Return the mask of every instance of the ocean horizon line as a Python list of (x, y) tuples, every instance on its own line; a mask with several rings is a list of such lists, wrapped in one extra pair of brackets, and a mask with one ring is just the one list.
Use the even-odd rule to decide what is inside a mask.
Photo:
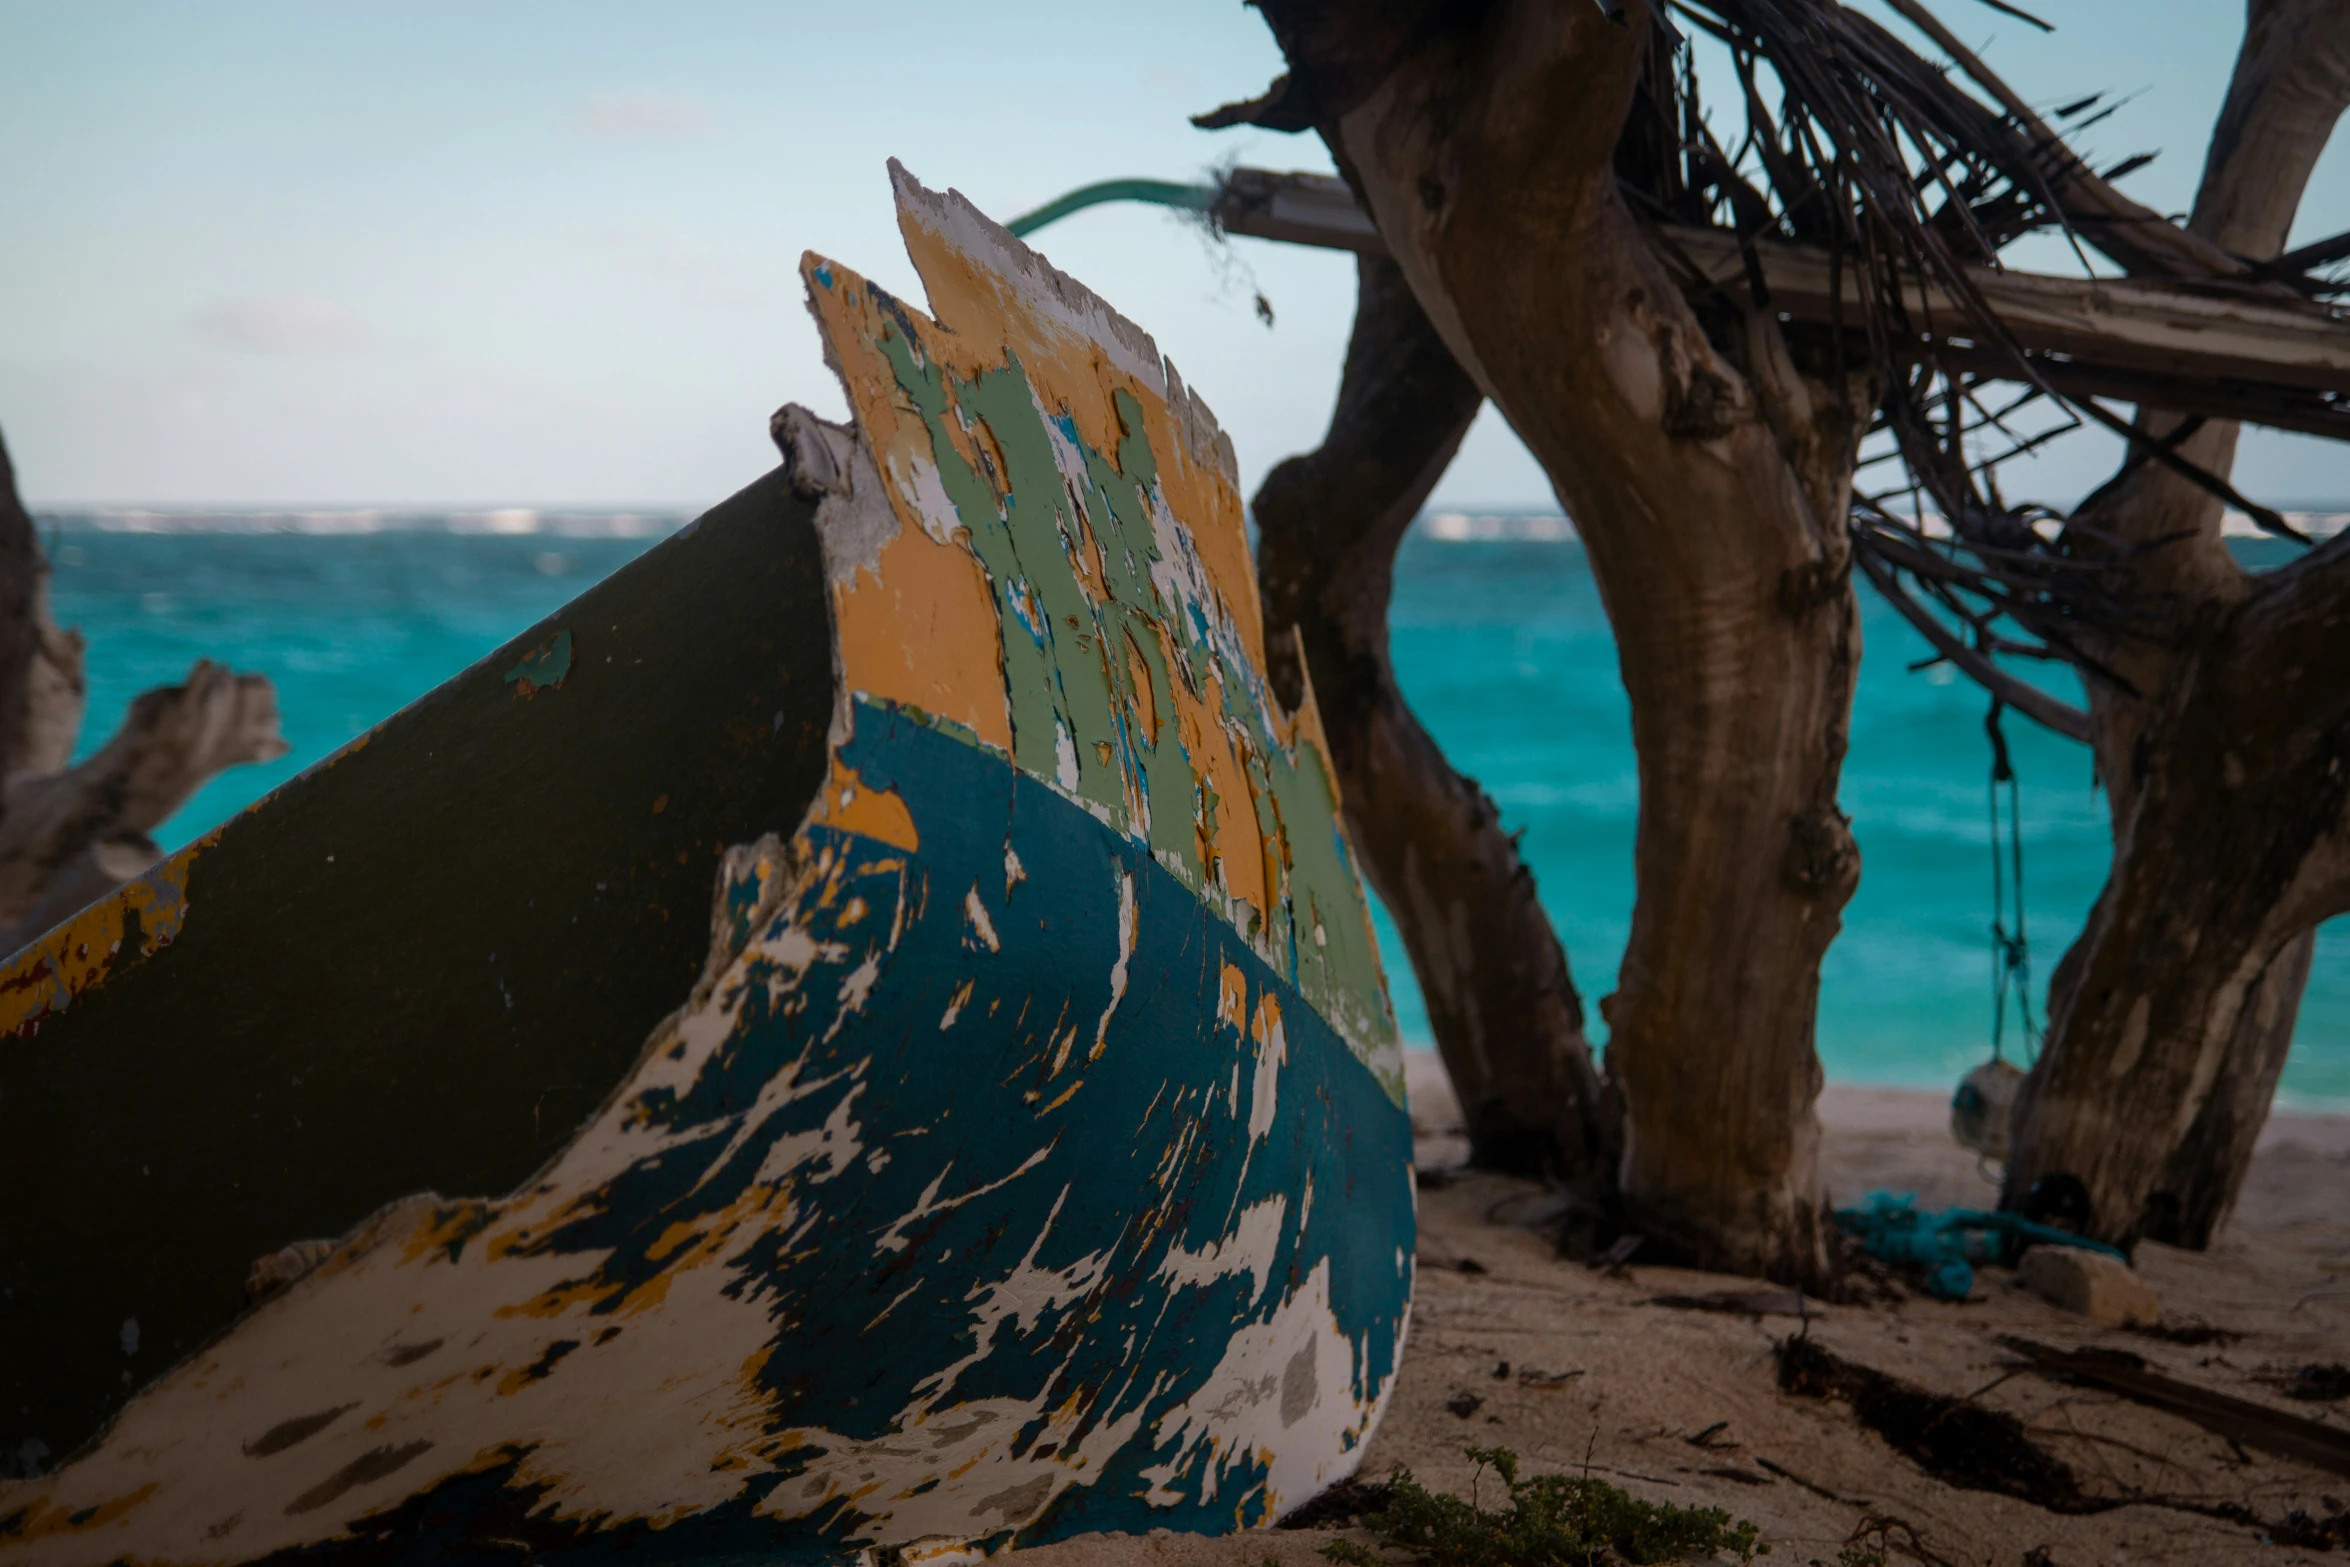
[(134, 508), (32, 511), (37, 526), (61, 533), (104, 533), (238, 536), (242, 535), (346, 537), (388, 533), (435, 533), (465, 536), (535, 536), (631, 539), (659, 538), (677, 530), (700, 513), (689, 508), (502, 507), (444, 508), (316, 508), (312, 509)]
[[(39, 527), (62, 534), (79, 532), (182, 535), (363, 536), (382, 533), (440, 533), (473, 536), (651, 539), (667, 536), (700, 514), (690, 506), (517, 506), (172, 507), (144, 506), (34, 508), (31, 513)], [(1437, 543), (1579, 543), (1572, 520), (1556, 508), (1495, 506), (1479, 508), (1428, 508), (1414, 521), (1413, 533)], [(2279, 508), (2287, 523), (2314, 539), (2329, 538), (2350, 528), (2350, 502)], [(2223, 536), (2242, 539), (2269, 537), (2246, 514), (2232, 509), (2223, 516)], [(1947, 525), (1928, 514), (1924, 528), (1929, 537), (1948, 536)]]

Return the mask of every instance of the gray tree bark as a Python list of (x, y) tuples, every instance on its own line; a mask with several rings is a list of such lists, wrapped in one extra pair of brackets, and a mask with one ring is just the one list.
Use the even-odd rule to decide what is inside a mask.
[(1397, 3), (1367, 11), (1305, 0), (1261, 0), (1292, 69), (1291, 89), (1347, 175), (1442, 340), (1539, 459), (1583, 538), (1616, 636), (1631, 706), (1642, 788), (1633, 926), (1616, 993), (1600, 1004), (1611, 1025), (1608, 1068), (1628, 1107), (1621, 1185), (1628, 1218), (1663, 1256), (1817, 1286), (1834, 1272), (1817, 1162), (1820, 1071), (1812, 1042), (1819, 962), (1858, 877), (1858, 854), (1835, 798), (1860, 643), (1844, 524), (1853, 460), (1874, 384), (1801, 367), (1773, 314), (1700, 321), (1622, 203), (1612, 161), (1645, 57), (1646, 31), (1612, 25), (1597, 6), (1508, 0), (1473, 9)]
[[(2034, 1182), (2064, 1173), (2086, 1184), (2093, 1232), (2125, 1246), (2142, 1237), (2202, 1248), (2233, 1206), (2286, 1058), (2318, 921), (2350, 904), (2327, 867), (2341, 860), (2342, 772), (2349, 745), (2335, 696), (2345, 671), (2321, 627), (2350, 624), (2341, 541), (2265, 578), (2244, 571), (2225, 548), (2221, 501), (2161, 466), (2135, 462), (2080, 509), (2074, 548), (2098, 553), (2092, 529), (2143, 551), (2122, 568), (2123, 593), (2168, 617), (2163, 636), (2112, 639), (2096, 650), (2120, 681), (2088, 676), (2093, 745), (2114, 823), (2115, 862), (2087, 927), (2051, 982), (2049, 1045), (2020, 1097), (2004, 1201), (2027, 1207)], [(2220, 250), (2257, 261), (2280, 253), (2310, 174), (2350, 97), (2350, 9), (2330, 0), (2254, 0), (2227, 99), (2212, 137), (2188, 231)], [(2215, 420), (2186, 435), (2180, 453), (2221, 476), (2231, 471), (2239, 427)], [(2145, 411), (2139, 425), (2157, 439), (2178, 433), (2177, 417)]]
[(1591, 1191), (1611, 1187), (1619, 1141), (1616, 1114), (1592, 1061), (1566, 956), (1537, 898), (1533, 878), (1483, 790), (1452, 767), (1405, 701), (1389, 659), (1388, 618), (1396, 551), (1483, 403), (1482, 394), (1443, 344), (1393, 261), (1368, 256), (1358, 261), (1358, 308), (1335, 410), (1322, 446), (1274, 468), (1253, 500), (1272, 682), (1285, 704), (1298, 705), (1309, 674), (1340, 781), (1349, 832), (1403, 937), (1424, 996), (1435, 1040), (1463, 1110), (1474, 1163), (1520, 1174), (1559, 1176)]

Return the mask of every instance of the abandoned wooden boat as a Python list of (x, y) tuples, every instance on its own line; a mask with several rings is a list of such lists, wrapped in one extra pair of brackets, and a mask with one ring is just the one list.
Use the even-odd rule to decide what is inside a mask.
[(1351, 1470), (1394, 1381), (1413, 1276), (1413, 1198), (1394, 1028), (1313, 705), (1283, 712), (1261, 677), (1264, 642), (1229, 442), (1144, 335), (955, 196), (930, 194), (893, 165), (904, 233), (938, 319), (815, 257), (804, 275), (855, 424), (778, 415), (785, 464), (508, 647), (0, 968), (0, 1541), (10, 1563), (576, 1558), (831, 1560), (902, 1546), (926, 1560), (1095, 1529), (1222, 1531), (1267, 1521)]

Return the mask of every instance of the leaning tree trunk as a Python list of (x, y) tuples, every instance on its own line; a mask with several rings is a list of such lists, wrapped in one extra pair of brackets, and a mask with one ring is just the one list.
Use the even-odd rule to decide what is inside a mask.
[[(2124, 1245), (2143, 1236), (2197, 1248), (2207, 1245), (2240, 1188), (2288, 1050), (2319, 920), (2334, 910), (2323, 864), (2337, 849), (2343, 745), (2319, 672), (2330, 653), (2309, 623), (2350, 625), (2340, 566), (2316, 557), (2263, 579), (2242, 570), (2223, 545), (2221, 502), (2167, 469), (2138, 461), (2080, 510), (2078, 539), (2114, 538), (2146, 552), (2121, 566), (2121, 592), (2167, 621), (2160, 637), (2116, 640), (2097, 651), (2120, 681), (2090, 676), (2092, 737), (2114, 824), (2114, 865), (2086, 929), (2051, 984), (2050, 1043), (2019, 1099), (2005, 1201), (2031, 1207), (2034, 1183), (2062, 1173), (2085, 1183), (2092, 1231)], [(2256, 259), (2279, 254), (2313, 166), (2350, 97), (2350, 11), (2330, 0), (2261, 0), (2254, 5), (2189, 227), (2224, 250)], [(2186, 433), (2180, 454), (2223, 476), (2232, 466), (2238, 428), (2217, 422)], [(2179, 433), (2175, 417), (2144, 413), (2140, 423), (2157, 439)]]
[[(2136, 752), (2143, 760), (2108, 882), (2072, 957), (2046, 1049), (2021, 1100), (2007, 1198), (2018, 1202), (2036, 1180), (2062, 1171), (2086, 1185), (2090, 1233), (2126, 1246), (2156, 1226), (2198, 1245), (2227, 1210), (2218, 1179), (2240, 1178), (2259, 1119), (2246, 1101), (2271, 1087), (2282, 1056), (2269, 1047), (2291, 1010), (2281, 995), (2307, 976), (2306, 933), (2319, 921), (2350, 907), (2350, 536), (2261, 580), (2176, 653)], [(2200, 1161), (2189, 1185), (2179, 1162)]]
[(2288, 1056), (2299, 1007), (2314, 961), (2315, 928), (2287, 941), (2277, 956), (2252, 981), (2208, 1093), (2184, 1135), (2167, 1156), (2144, 1208), (2144, 1234), (2149, 1239), (2203, 1250), (2227, 1216), (2244, 1181)]
[[(1589, 1190), (1610, 1184), (1618, 1138), (1588, 1046), (1565, 954), (1535, 894), (1534, 881), (1484, 791), (1453, 768), (1406, 703), (1390, 665), (1387, 617), (1396, 551), (1484, 399), (1428, 322), (1392, 260), (1367, 256), (1358, 260), (1358, 309), (1335, 411), (1322, 447), (1274, 468), (1254, 499), (1271, 677), (1284, 703), (1297, 706), (1309, 673), (1339, 776), (1349, 830), (1403, 937), (1425, 998), (1436, 1043), (1463, 1109), (1474, 1163), (1517, 1173), (1560, 1176)], [(1278, 633), (1294, 625), (1297, 643)]]
[(1640, 763), (1637, 902), (1617, 992), (1601, 1004), (1612, 1030), (1607, 1064), (1629, 1112), (1621, 1181), (1629, 1218), (1662, 1253), (1698, 1264), (1818, 1284), (1833, 1270), (1817, 1163), (1819, 1067), (1812, 1043), (1819, 964), (1858, 876), (1858, 854), (1835, 799), (1859, 646), (1843, 519), (1868, 385), (1799, 373), (1772, 314), (1698, 319), (1618, 196), (1612, 160), (1642, 66), (1648, 31), (1612, 25), (1597, 5), (1506, 0), (1465, 13), (1434, 3), (1359, 10), (1305, 0), (1260, 0), (1292, 67), (1291, 89), (1336, 157), (1447, 345), (1540, 461), (1584, 540), (1616, 636)]

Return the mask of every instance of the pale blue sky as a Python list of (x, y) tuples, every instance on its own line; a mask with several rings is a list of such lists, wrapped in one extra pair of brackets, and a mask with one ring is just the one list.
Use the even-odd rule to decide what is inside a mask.
[[(809, 4), (227, 4), (0, 1), (0, 419), (33, 504), (707, 504), (767, 468), (766, 414), (785, 399), (841, 408), (798, 296), (796, 258), (811, 247), (915, 293), (892, 223), (885, 157), (1005, 218), (1078, 184), (1118, 174), (1187, 178), (1217, 160), (1326, 169), (1313, 138), (1193, 131), (1186, 115), (1260, 89), (1281, 64), (1259, 19), (1230, 0), (1135, 5)], [(1223, 261), (1173, 217), (1101, 208), (1046, 232), (1041, 248), (1153, 332), (1234, 433), (1246, 481), (1319, 438), (1352, 310), (1351, 264), (1344, 257), (1240, 240)], [(1967, 0), (1939, 0), (1941, 13), (2041, 103), (2107, 87), (2138, 96), (2092, 135), (2101, 157), (2164, 149), (2128, 187), (2166, 210), (2186, 203), (2242, 22), (2228, 0), (2038, 0), (2060, 32), (2050, 41)], [(2350, 454), (2311, 440), (2262, 436), (2248, 446), (2241, 479), (2272, 500), (2350, 499)], [(1487, 419), (1438, 496), (1448, 504), (1543, 505), (1548, 488), (1503, 426)], [(2103, 475), (2111, 452), (2085, 440), (2043, 462), (2032, 486), (2061, 503)], [(2303, 235), (2350, 228), (2350, 171), (2336, 148), (2303, 210)], [(1269, 332), (1249, 304), (1260, 286), (1279, 312)]]

